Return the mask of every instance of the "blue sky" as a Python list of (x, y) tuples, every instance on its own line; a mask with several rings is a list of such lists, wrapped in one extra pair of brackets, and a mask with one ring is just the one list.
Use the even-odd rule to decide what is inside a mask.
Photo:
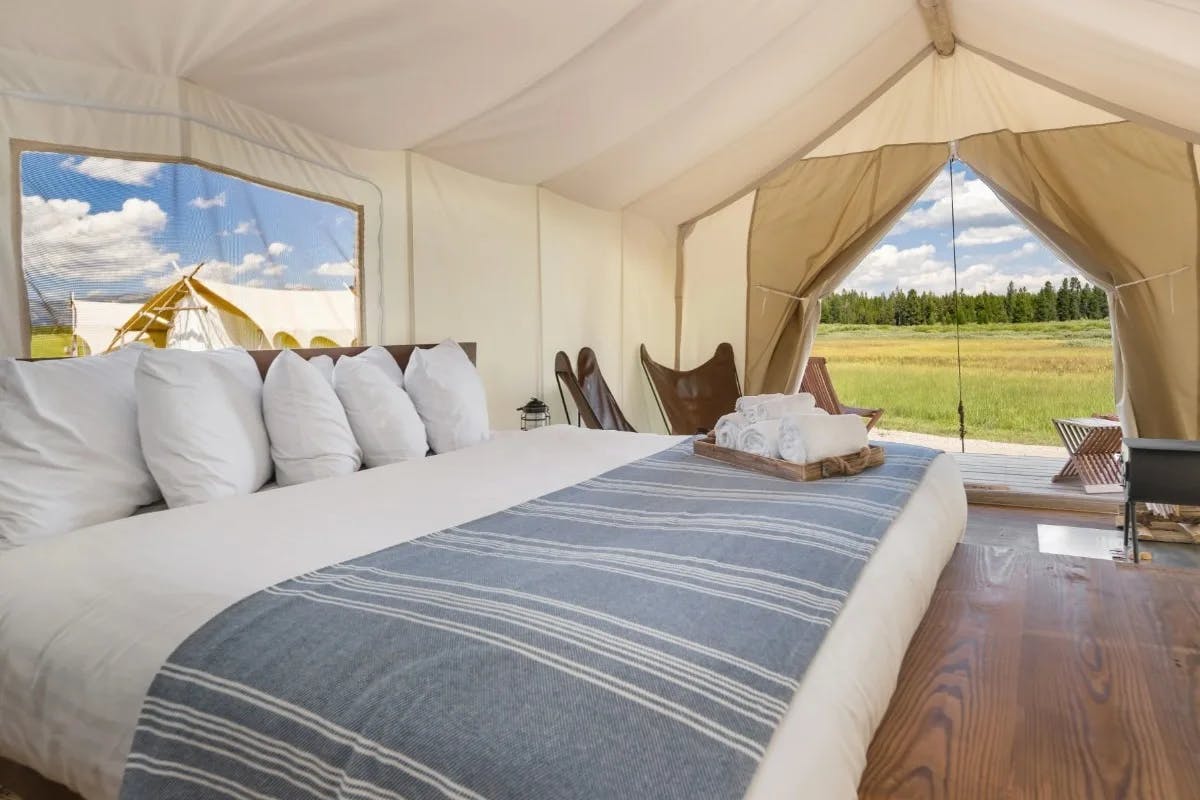
[[(1032, 289), (1040, 288), (1047, 279), (1057, 286), (1064, 277), (1079, 275), (1030, 233), (966, 164), (956, 161), (954, 167), (954, 195), (960, 287), (968, 293), (1003, 293), (1009, 282)], [(896, 288), (943, 293), (953, 291), (950, 212), (950, 169), (945, 168), (877, 247), (867, 255), (840, 289), (854, 289), (872, 294), (888, 293)]]
[(340, 289), (355, 282), (356, 214), (341, 206), (270, 188), (194, 165), (139, 162), (56, 153), (26, 152), (21, 156), (23, 261), (27, 276), (49, 300), (63, 300), (72, 289), (79, 298), (143, 300), (175, 276), (174, 261), (185, 271), (205, 260), (198, 278), (271, 288)]

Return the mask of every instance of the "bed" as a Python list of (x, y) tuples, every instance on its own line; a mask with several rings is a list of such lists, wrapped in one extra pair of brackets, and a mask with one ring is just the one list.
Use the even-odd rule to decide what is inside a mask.
[[(117, 799), (148, 688), (174, 651), (231, 606), (291, 578), (469, 523), (650, 457), (681, 450), (684, 438), (555, 427), (497, 437), (485, 444), (436, 457), (374, 469), (348, 476), (106, 523), (0, 555), (0, 757), (29, 768), (91, 800)], [(780, 797), (854, 797), (869, 743), (889, 701), (903, 655), (927, 605), (937, 579), (965, 526), (966, 504), (960, 476), (951, 457), (931, 454), (931, 461), (867, 561), (794, 692), (752, 775), (745, 797), (755, 800)]]

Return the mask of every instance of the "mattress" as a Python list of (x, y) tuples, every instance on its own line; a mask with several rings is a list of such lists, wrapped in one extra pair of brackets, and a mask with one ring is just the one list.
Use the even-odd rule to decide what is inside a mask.
[[(108, 523), (0, 555), (0, 753), (96, 800), (115, 799), (142, 701), (159, 666), (191, 633), (232, 603), (289, 577), (469, 521), (565, 487), (672, 446), (679, 438), (593, 431), (559, 425), (430, 459), (361, 472), (355, 475)], [(939, 455), (879, 545), (804, 678), (761, 763), (747, 796), (753, 800), (786, 796), (854, 797), (871, 737), (891, 697), (901, 659), (930, 598), (934, 584), (966, 522), (965, 496), (954, 460)]]

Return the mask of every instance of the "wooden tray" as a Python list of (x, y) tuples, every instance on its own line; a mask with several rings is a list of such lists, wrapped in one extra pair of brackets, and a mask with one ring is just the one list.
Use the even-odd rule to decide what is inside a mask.
[(841, 457), (803, 464), (753, 454), (715, 445), (715, 436), (711, 435), (693, 442), (695, 455), (720, 461), (738, 467), (794, 481), (811, 481), (823, 478), (856, 475), (868, 468), (881, 465), (886, 461), (883, 447), (871, 446), (858, 452)]

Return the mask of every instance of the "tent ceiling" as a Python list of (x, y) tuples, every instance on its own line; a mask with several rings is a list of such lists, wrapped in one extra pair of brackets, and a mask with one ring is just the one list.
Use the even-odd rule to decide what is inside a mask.
[[(683, 221), (723, 199), (826, 131), (929, 44), (916, 0), (759, 0), (755, 3), (610, 0), (515, 0), (503, 3), (407, 0), (125, 0), (117, 5), (69, 0), (6, 3), (0, 46), (100, 66), (182, 78), (354, 146), (386, 150), (414, 149), (475, 173), (513, 182), (541, 184), (594, 206), (637, 208), (667, 221)], [(1200, 79), (1200, 5), (1190, 0), (1005, 0), (953, 0), (950, 7), (958, 40), (1113, 103), (1188, 130), (1200, 131), (1200, 106), (1193, 102)]]

